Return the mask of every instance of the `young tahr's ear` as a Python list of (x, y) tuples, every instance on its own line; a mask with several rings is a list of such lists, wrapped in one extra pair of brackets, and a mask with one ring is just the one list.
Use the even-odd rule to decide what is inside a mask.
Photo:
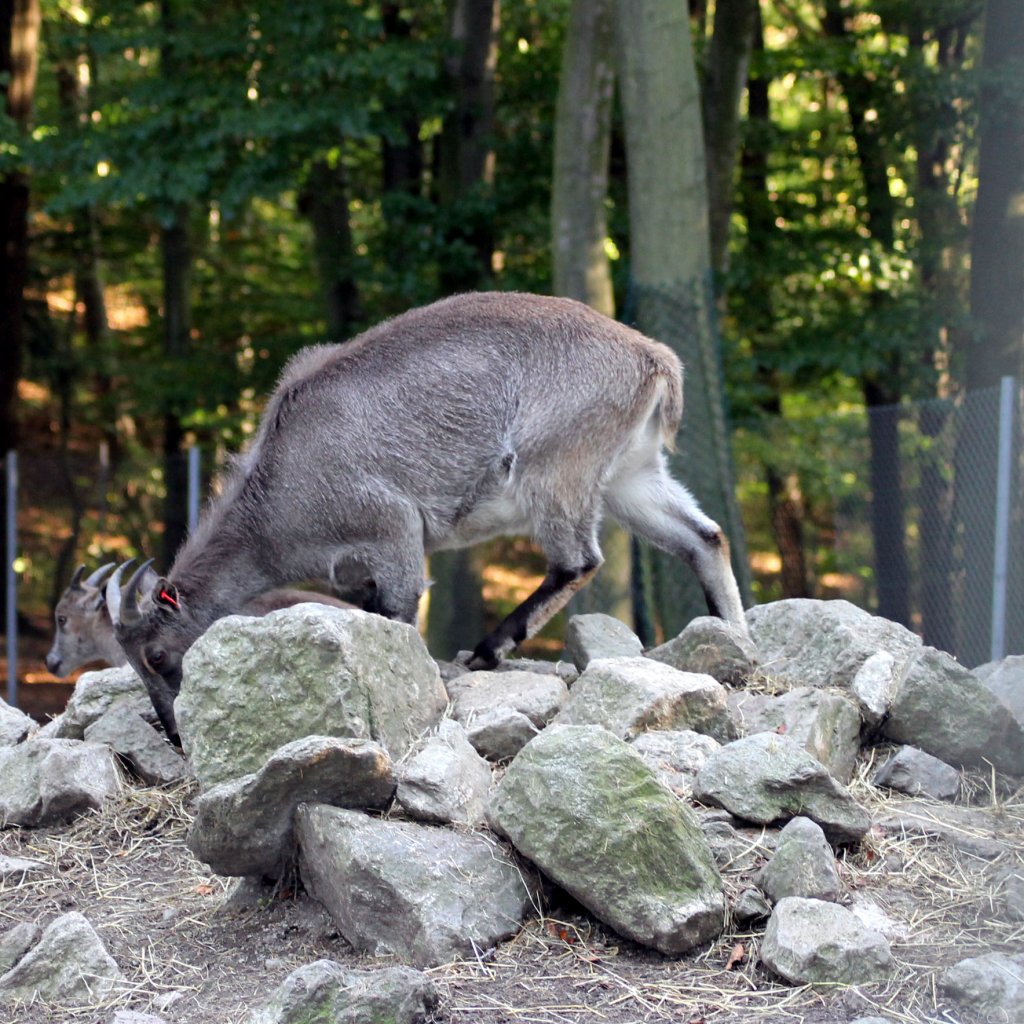
[(157, 605), (175, 611), (180, 611), (180, 604), (178, 592), (174, 584), (165, 578), (160, 578), (157, 582), (153, 590), (153, 599)]

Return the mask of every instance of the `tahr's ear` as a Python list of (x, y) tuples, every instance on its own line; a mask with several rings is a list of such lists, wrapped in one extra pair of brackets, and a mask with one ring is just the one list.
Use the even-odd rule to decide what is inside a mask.
[(178, 592), (174, 584), (165, 578), (160, 578), (152, 591), (156, 605), (176, 611), (180, 611), (180, 602)]

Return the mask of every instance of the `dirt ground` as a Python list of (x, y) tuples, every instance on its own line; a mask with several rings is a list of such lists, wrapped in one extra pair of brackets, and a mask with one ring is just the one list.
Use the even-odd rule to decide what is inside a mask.
[[(772, 979), (756, 958), (760, 933), (729, 929), (718, 943), (678, 959), (668, 959), (627, 942), (593, 922), (569, 897), (557, 898), (514, 939), (474, 958), (429, 970), (442, 998), (436, 1020), (458, 1024), (632, 1024), (650, 1022), (727, 1024), (846, 1021), (877, 1012), (895, 1021), (977, 1022), (944, 1003), (936, 982), (945, 965), (992, 950), (1019, 952), (1024, 946), (1024, 923), (1003, 922), (993, 908), (992, 863), (933, 840), (885, 835), (874, 829), (856, 851), (844, 854), (839, 864), (847, 893), (866, 895), (906, 928), (906, 937), (892, 944), (899, 967), (888, 984), (851, 990), (795, 988)], [(211, 874), (185, 847), (190, 787), (167, 791), (127, 783), (122, 797), (62, 828), (0, 831), (0, 854), (42, 861), (44, 870), (0, 884), (0, 932), (24, 920), (45, 924), (60, 914), (77, 909), (89, 920), (126, 976), (121, 989), (106, 1005), (82, 1010), (38, 1006), (0, 1009), (3, 1023), (110, 1022), (117, 1008), (143, 1011), (180, 1024), (229, 1024), (243, 1021), (293, 969), (321, 957), (366, 970), (392, 962), (354, 953), (317, 903), (300, 891), (231, 898), (234, 882)], [(1024, 793), (1010, 781), (979, 778), (972, 789), (973, 803), (989, 806), (999, 835), (1012, 845), (999, 862), (1024, 867)], [(742, 870), (723, 869), (727, 888), (733, 896), (746, 885), (759, 860), (758, 830), (749, 830), (750, 853)], [(868, 790), (866, 764), (853, 788), (863, 803), (883, 799)]]

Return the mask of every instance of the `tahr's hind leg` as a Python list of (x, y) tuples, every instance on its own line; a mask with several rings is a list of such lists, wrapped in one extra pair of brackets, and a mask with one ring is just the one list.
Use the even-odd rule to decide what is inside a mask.
[(626, 528), (647, 539), (658, 547), (684, 560), (694, 571), (703, 590), (710, 613), (735, 625), (746, 633), (747, 627), (738, 586), (730, 562), (728, 542), (718, 525), (703, 513), (689, 491), (668, 473), (660, 454), (656, 460), (618, 475), (611, 483), (605, 497), (608, 513)]
[(591, 521), (570, 536), (550, 536), (539, 540), (548, 558), (548, 569), (539, 587), (505, 618), (499, 626), (476, 646), (467, 666), (473, 670), (493, 668), (506, 655), (526, 639), (536, 634), (596, 573), (603, 561), (596, 539), (596, 521)]

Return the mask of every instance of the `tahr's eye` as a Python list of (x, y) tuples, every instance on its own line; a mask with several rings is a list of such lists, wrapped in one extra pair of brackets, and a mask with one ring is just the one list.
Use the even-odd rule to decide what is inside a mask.
[(62, 628), (66, 625), (67, 621), (67, 617), (64, 615), (58, 615), (56, 619), (57, 625)]
[(159, 670), (166, 660), (166, 651), (158, 649), (150, 652), (148, 659), (151, 667), (156, 670)]

